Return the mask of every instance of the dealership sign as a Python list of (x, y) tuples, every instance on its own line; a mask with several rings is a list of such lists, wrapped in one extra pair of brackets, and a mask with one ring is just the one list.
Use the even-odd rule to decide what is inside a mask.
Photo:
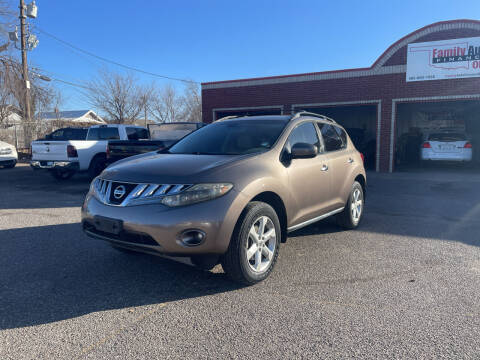
[(471, 38), (465, 38), (439, 41), (409, 44), (407, 52), (407, 65), (406, 82), (414, 81), (435, 80), (461, 78), (476, 77), (480, 77), (480, 37), (475, 37)]

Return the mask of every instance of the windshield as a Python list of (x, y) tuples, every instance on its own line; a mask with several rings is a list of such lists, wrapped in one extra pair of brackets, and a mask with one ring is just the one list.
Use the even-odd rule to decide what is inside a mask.
[(286, 122), (281, 120), (239, 120), (235, 121), (229, 120), (230, 121), (217, 122), (204, 127), (194, 132), (181, 140), (171, 147), (168, 152), (174, 154), (196, 154), (219, 155), (238, 155), (262, 152), (270, 149), (276, 141), (286, 124)]

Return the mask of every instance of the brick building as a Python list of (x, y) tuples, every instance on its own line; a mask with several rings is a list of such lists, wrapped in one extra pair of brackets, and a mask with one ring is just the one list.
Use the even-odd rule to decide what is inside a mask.
[[(422, 134), (430, 129), (445, 127), (462, 128), (468, 133), (474, 148), (474, 162), (479, 162), (480, 136), (480, 77), (480, 62), (470, 61), (462, 62), (473, 72), (478, 66), (478, 74), (455, 78), (421, 81), (407, 81), (407, 54), (410, 44), (442, 41), (456, 39), (462, 44), (466, 43), (466, 38), (480, 38), (480, 22), (473, 20), (455, 20), (431, 24), (407, 35), (390, 46), (375, 62), (371, 67), (333, 71), (202, 83), (203, 122), (211, 122), (228, 115), (257, 114), (290, 114), (300, 110), (312, 111), (330, 116), (347, 128), (371, 135), (374, 155), (372, 165), (377, 171), (390, 172), (402, 165), (415, 161), (418, 144), (414, 146)], [(480, 46), (477, 53), (473, 59), (480, 57)], [(453, 73), (449, 69), (446, 76)]]

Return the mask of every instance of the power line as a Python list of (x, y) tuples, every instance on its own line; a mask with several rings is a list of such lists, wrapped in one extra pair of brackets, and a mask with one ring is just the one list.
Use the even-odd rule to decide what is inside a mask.
[(83, 53), (98, 59), (104, 62), (110, 63), (123, 68), (141, 73), (152, 76), (161, 78), (166, 79), (188, 83), (192, 83), (199, 84), (196, 81), (178, 78), (162, 75), (142, 70), (137, 68), (122, 64), (95, 54), (86, 50), (82, 49), (43, 30), (36, 26), (35, 28), (42, 33), (65, 45)]

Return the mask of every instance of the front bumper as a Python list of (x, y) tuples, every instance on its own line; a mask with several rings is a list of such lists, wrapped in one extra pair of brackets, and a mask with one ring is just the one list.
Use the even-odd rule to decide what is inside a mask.
[[(160, 204), (153, 204), (121, 207), (106, 205), (97, 200), (92, 194), (88, 194), (82, 207), (82, 224), (84, 232), (91, 237), (111, 242), (117, 245), (141, 251), (161, 253), (173, 256), (186, 256), (196, 254), (222, 254), (226, 252), (236, 223), (248, 200), (246, 196), (232, 189), (229, 193), (219, 198), (187, 206), (170, 208)], [(180, 240), (180, 235), (187, 230), (199, 230), (205, 234), (205, 239), (199, 246), (185, 246)], [(100, 217), (116, 220), (122, 222), (122, 231), (117, 234), (97, 230), (96, 220)]]
[(78, 171), (79, 169), (79, 162), (75, 161), (48, 161), (34, 160), (30, 162), (30, 166), (35, 169), (52, 169), (71, 170)]

